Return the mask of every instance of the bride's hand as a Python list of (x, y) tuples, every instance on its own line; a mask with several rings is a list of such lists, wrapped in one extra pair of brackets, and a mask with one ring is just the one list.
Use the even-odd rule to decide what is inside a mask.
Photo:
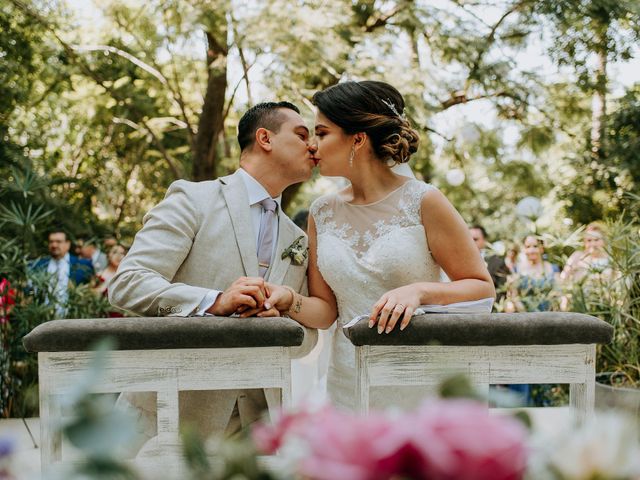
[(392, 331), (400, 317), (404, 317), (400, 325), (400, 330), (404, 330), (409, 323), (416, 308), (420, 306), (421, 296), (419, 288), (413, 285), (408, 285), (390, 291), (386, 293), (374, 304), (369, 321), (369, 327), (373, 328), (377, 322), (378, 328), (378, 333), (384, 332), (388, 333)]
[(281, 315), (289, 310), (294, 300), (294, 291), (289, 287), (269, 283), (265, 284), (268, 293), (264, 303), (264, 310), (257, 314), (258, 317), (280, 316)]

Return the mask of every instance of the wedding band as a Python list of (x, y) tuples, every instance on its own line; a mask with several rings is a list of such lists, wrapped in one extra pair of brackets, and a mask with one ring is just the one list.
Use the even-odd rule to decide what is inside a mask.
[(405, 305), (401, 304), (395, 304), (397, 305), (393, 308), (396, 309), (397, 307), (401, 307), (402, 311), (403, 310), (406, 308)]

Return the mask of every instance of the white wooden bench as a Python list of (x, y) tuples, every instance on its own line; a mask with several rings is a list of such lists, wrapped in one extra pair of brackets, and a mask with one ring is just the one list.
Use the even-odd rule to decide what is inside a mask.
[(256, 318), (200, 317), (194, 318), (161, 317), (157, 318), (84, 319), (51, 321), (38, 326), (23, 339), (27, 351), (38, 352), (41, 438), (41, 460), (43, 473), (62, 460), (61, 434), (54, 425), (62, 416), (60, 399), (74, 387), (87, 369), (93, 356), (90, 350), (99, 339), (109, 337), (115, 340), (117, 350), (108, 352), (103, 379), (95, 388), (95, 393), (134, 392), (155, 392), (157, 396), (157, 435), (153, 440), (156, 444), (133, 462), (144, 472), (180, 472), (183, 465), (179, 436), (178, 396), (180, 391), (267, 388), (280, 389), (282, 407), (288, 407), (291, 397), (291, 362), (305, 339), (305, 335), (314, 336), (316, 331), (305, 331), (297, 322), (286, 318)]
[(424, 386), (425, 395), (433, 393), (434, 388), (446, 375), (463, 372), (478, 387), (487, 390), (490, 384), (528, 384), (557, 383), (570, 385), (570, 405), (576, 409), (579, 417), (584, 418), (593, 411), (594, 403), (596, 345), (611, 342), (613, 330), (609, 324), (594, 317), (576, 313), (539, 312), (508, 314), (430, 314), (414, 317), (404, 332), (396, 329), (389, 334), (378, 334), (376, 329), (369, 329), (366, 321), (362, 321), (343, 331), (355, 347), (357, 387), (356, 392), (356, 409), (366, 413), (370, 406), (370, 391), (372, 387)]

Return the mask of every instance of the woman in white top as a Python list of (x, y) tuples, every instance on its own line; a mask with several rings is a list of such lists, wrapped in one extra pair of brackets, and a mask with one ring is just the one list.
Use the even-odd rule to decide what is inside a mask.
[(592, 222), (585, 228), (583, 240), (584, 250), (576, 250), (569, 258), (561, 274), (561, 280), (566, 281), (580, 282), (590, 274), (595, 274), (610, 273), (609, 257), (605, 250), (605, 241), (604, 228), (597, 222)]
[[(321, 197), (311, 205), (309, 220), (309, 264), (308, 271), (309, 297), (304, 297), (285, 287), (267, 285), (272, 294), (265, 304), (283, 311), (306, 326), (325, 329), (337, 320), (338, 326), (333, 338), (328, 377), (328, 394), (339, 406), (352, 407), (355, 388), (354, 349), (342, 332), (342, 326), (358, 315), (369, 314), (369, 326), (382, 334), (406, 328), (416, 307), (427, 304), (447, 304), (496, 296), (492, 280), (469, 234), (466, 223), (441, 192), (429, 184), (393, 172), (393, 166), (407, 162), (418, 146), (418, 136), (404, 116), (404, 100), (395, 88), (383, 82), (364, 81), (342, 83), (315, 94), (312, 101), (318, 108), (315, 130), (317, 146), (316, 159), (321, 175), (346, 177), (351, 184), (338, 193)], [(380, 406), (404, 402), (393, 393), (382, 389), (378, 394), (372, 390), (372, 404)], [(452, 282), (439, 282), (441, 267)]]

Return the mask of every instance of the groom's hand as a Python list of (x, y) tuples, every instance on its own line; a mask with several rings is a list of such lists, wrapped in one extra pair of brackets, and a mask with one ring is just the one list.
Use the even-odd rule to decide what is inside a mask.
[(262, 308), (249, 309), (240, 315), (243, 318), (252, 316), (265, 317), (272, 317), (281, 316), (289, 310), (294, 299), (293, 291), (290, 287), (286, 287), (270, 283), (265, 283), (265, 287), (267, 295), (266, 299)]
[(218, 295), (217, 299), (207, 312), (217, 316), (227, 316), (240, 311), (258, 309), (262, 309), (267, 295), (264, 279), (259, 277), (240, 277), (226, 290)]

